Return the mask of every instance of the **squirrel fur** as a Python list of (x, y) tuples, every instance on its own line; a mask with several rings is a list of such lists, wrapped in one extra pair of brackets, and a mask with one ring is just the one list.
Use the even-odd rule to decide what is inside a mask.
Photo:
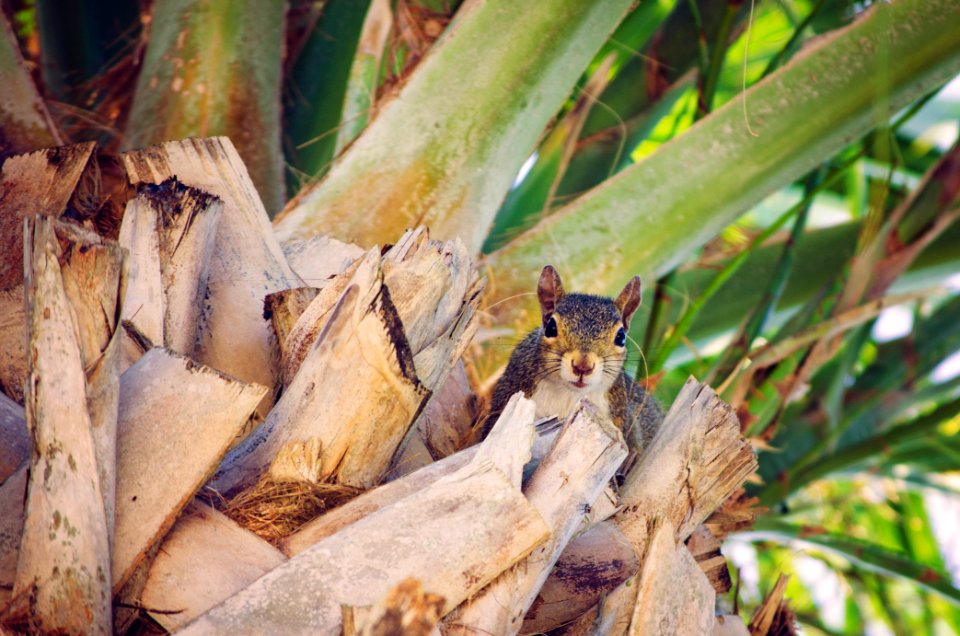
[(548, 265), (542, 271), (537, 290), (541, 311), (541, 325), (526, 336), (515, 348), (504, 373), (494, 389), (490, 412), (483, 430), (484, 437), (515, 392), (520, 391), (536, 402), (536, 417), (554, 416), (567, 417), (581, 398), (587, 398), (620, 427), (630, 448), (638, 452), (649, 443), (664, 418), (662, 411), (654, 398), (624, 372), (623, 365), (626, 354), (626, 336), (631, 318), (640, 304), (641, 288), (639, 277), (634, 277), (616, 299), (578, 293), (565, 293), (559, 276), (554, 268)]

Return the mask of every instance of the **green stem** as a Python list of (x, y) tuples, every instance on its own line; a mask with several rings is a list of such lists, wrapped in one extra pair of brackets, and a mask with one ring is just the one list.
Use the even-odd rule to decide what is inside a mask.
[(829, 532), (822, 528), (789, 523), (775, 518), (761, 517), (756, 521), (754, 530), (744, 534), (748, 539), (757, 540), (769, 539), (780, 543), (798, 541), (810, 544), (846, 559), (877, 574), (896, 577), (938, 594), (954, 603), (960, 602), (960, 591), (953, 586), (948, 576), (938, 569), (913, 560), (902, 554), (895, 552), (876, 544)]
[(797, 25), (786, 44), (775, 55), (770, 61), (762, 73), (761, 78), (766, 77), (780, 66), (793, 52), (803, 33), (821, 8), (826, 4), (827, 0), (818, 0), (798, 26)]
[(811, 193), (823, 176), (822, 169), (809, 178), (805, 190), (804, 199), (808, 201), (799, 211), (789, 238), (785, 243), (774, 273), (760, 301), (732, 343), (714, 364), (707, 376), (707, 383), (718, 377), (726, 377), (737, 367), (765, 326), (785, 288), (793, 263), (794, 249), (805, 229), (809, 211), (813, 200)]
[(752, 240), (750, 244), (732, 259), (726, 265), (687, 309), (671, 331), (666, 341), (658, 349), (649, 367), (649, 373), (654, 373), (663, 367), (670, 354), (682, 340), (690, 328), (702, 308), (747, 260), (754, 250), (768, 240), (793, 217), (809, 206), (815, 196), (838, 181), (844, 171), (854, 160), (849, 160), (843, 165), (833, 170), (829, 176), (816, 186), (811, 188), (803, 198)]
[(740, 8), (742, 0), (730, 0), (724, 13), (716, 39), (713, 53), (709, 58), (709, 64), (705, 73), (701, 76), (703, 80), (700, 84), (700, 92), (697, 110), (695, 116), (695, 121), (707, 115), (711, 110), (720, 74), (729, 44), (730, 36)]
[(841, 449), (831, 455), (824, 457), (799, 469), (795, 466), (789, 469), (778, 479), (769, 483), (758, 495), (762, 505), (769, 506), (783, 499), (808, 484), (829, 474), (854, 465), (866, 459), (882, 455), (900, 442), (934, 432), (944, 421), (960, 414), (960, 399), (940, 406), (932, 412), (928, 414), (857, 443)]

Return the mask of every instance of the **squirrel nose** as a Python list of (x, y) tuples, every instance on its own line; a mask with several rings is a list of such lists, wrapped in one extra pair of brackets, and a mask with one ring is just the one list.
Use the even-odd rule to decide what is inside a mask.
[(586, 359), (582, 359), (578, 362), (572, 363), (572, 368), (574, 373), (582, 377), (590, 374), (594, 369), (596, 365), (590, 364), (588, 367), (588, 362)]

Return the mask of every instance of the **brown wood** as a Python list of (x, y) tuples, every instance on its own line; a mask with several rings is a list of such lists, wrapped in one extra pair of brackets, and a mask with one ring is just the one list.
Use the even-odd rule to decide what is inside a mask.
[(16, 402), (22, 404), (25, 396), (25, 388), (28, 369), (27, 352), (27, 328), (25, 308), (25, 292), (22, 284), (7, 290), (0, 290), (0, 390)]
[(545, 632), (569, 623), (595, 605), (607, 594), (639, 571), (640, 561), (633, 548), (615, 525), (608, 521), (593, 526), (572, 540), (560, 556), (554, 568), (525, 617), (521, 633), (532, 634)]
[(96, 146), (93, 141), (74, 145), (40, 150), (7, 158), (0, 169), (0, 291), (16, 286), (23, 281), (24, 274), (23, 247), (23, 219), (36, 214), (58, 217), (64, 212), (84, 169), (87, 165)]
[(750, 445), (743, 439), (736, 414), (708, 387), (690, 378), (674, 402), (654, 440), (628, 475), (620, 492), (625, 508), (614, 517), (620, 528), (642, 554), (651, 515), (655, 514), (669, 520), (678, 531), (678, 539), (685, 540), (757, 468), (756, 457)]
[(143, 606), (155, 610), (150, 612), (152, 618), (163, 627), (172, 632), (180, 628), (218, 603), (239, 591), (286, 560), (281, 552), (262, 539), (242, 528), (221, 513), (200, 501), (193, 501), (187, 507), (167, 536), (150, 568), (140, 601)]
[(21, 467), (5, 480), (0, 486), (0, 509), (3, 513), (0, 517), (0, 609), (9, 600), (16, 577), (17, 559), (23, 530), (24, 514), (28, 475), (28, 464), (24, 463)]
[(157, 348), (148, 352), (122, 376), (117, 448), (117, 520), (113, 564), (113, 588), (118, 590), (139, 564), (147, 550), (164, 536), (193, 495), (212, 473), (231, 442), (248, 420), (268, 389), (264, 386), (240, 382), (182, 356)]
[[(262, 314), (265, 295), (287, 288), (304, 286), (302, 282), (288, 265), (270, 224), (269, 218), (245, 167), (232, 143), (225, 137), (168, 142), (148, 148), (124, 153), (122, 158), (131, 183), (160, 183), (175, 176), (183, 183), (216, 196), (223, 201), (224, 207), (209, 268), (208, 295), (203, 316), (198, 360), (246, 382), (255, 382), (273, 389), (276, 377), (276, 355), (268, 323)], [(259, 409), (264, 416), (272, 401), (272, 391)]]
[(329, 236), (319, 235), (307, 239), (289, 241), (282, 243), (282, 249), (290, 266), (307, 285), (318, 288), (324, 287), (331, 278), (346, 271), (353, 263), (364, 255), (365, 250), (357, 245), (346, 243)]
[(443, 477), (459, 470), (471, 462), (479, 447), (471, 447), (444, 459), (424, 467), (404, 477), (373, 489), (353, 499), (349, 502), (317, 518), (301, 527), (298, 531), (285, 539), (280, 546), (285, 554), (293, 556), (361, 519), (424, 489)]
[(30, 264), (27, 281), (30, 364), (26, 413), (35, 452), (31, 461), (24, 525), (13, 592), (13, 614), (25, 613), (32, 626), (43, 631), (70, 633), (108, 633), (111, 627), (109, 578), (110, 568), (108, 532), (87, 402), (87, 386), (74, 312), (64, 288), (66, 279), (59, 263), (63, 254), (51, 219), (39, 215), (28, 220), (26, 261)]
[(687, 540), (687, 547), (705, 575), (717, 594), (725, 594), (731, 590), (731, 579), (727, 566), (727, 562), (721, 551), (721, 543), (705, 525), (700, 525)]

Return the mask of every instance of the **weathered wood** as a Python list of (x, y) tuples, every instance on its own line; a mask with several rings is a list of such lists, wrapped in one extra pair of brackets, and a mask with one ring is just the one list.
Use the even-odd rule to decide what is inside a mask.
[(0, 485), (21, 466), (29, 457), (31, 446), (24, 408), (4, 395), (0, 394)]
[[(276, 377), (276, 356), (268, 324), (261, 315), (265, 295), (287, 288), (303, 286), (302, 282), (288, 265), (271, 227), (267, 214), (245, 167), (232, 143), (225, 137), (165, 142), (157, 146), (125, 153), (121, 156), (132, 184), (141, 182), (157, 184), (175, 176), (185, 184), (219, 197), (224, 202), (224, 211), (218, 227), (213, 255), (209, 268), (208, 291), (200, 332), (199, 361), (225, 372), (245, 382), (254, 382), (273, 388)], [(272, 400), (272, 392), (260, 407), (261, 414), (265, 414)]]
[(151, 565), (140, 601), (143, 606), (151, 609), (150, 616), (168, 631), (175, 631), (220, 602), (236, 593), (286, 560), (282, 553), (267, 542), (239, 526), (221, 513), (200, 501), (193, 501), (185, 510), (164, 540), (156, 558)]
[[(268, 466), (272, 480), (326, 480), (359, 487), (372, 487), (386, 470), (396, 449), (430, 393), (418, 382), (404, 332), (380, 273), (375, 268), (364, 287), (352, 283), (331, 313), (302, 365), (266, 421), (230, 453), (211, 486), (226, 495), (253, 484)], [(314, 303), (325, 296), (322, 291)]]
[(290, 374), (285, 373), (290, 355), (288, 351), (288, 339), (294, 327), (300, 318), (320, 292), (320, 288), (312, 287), (299, 287), (275, 292), (265, 297), (264, 304), (264, 314), (270, 322), (272, 331), (280, 349), (280, 378), (285, 387), (295, 374), (295, 370)]
[(71, 223), (55, 221), (52, 225), (61, 248), (60, 264), (64, 290), (72, 310), (86, 382), (87, 409), (89, 413), (101, 493), (108, 529), (108, 539), (112, 545), (115, 521), (116, 443), (120, 361), (120, 312), (126, 281), (124, 252), (117, 242), (102, 238), (94, 232)]
[(300, 314), (289, 331), (286, 338), (280, 344), (281, 359), (280, 366), (280, 377), (285, 387), (291, 383), (329, 321), (333, 311), (348, 288), (353, 285), (363, 290), (377, 284), (377, 279), (382, 278), (379, 250), (373, 249), (368, 251), (339, 275), (330, 280), (326, 284)]
[(299, 554), (318, 542), (369, 515), (393, 504), (428, 487), (443, 477), (452, 474), (471, 462), (479, 447), (474, 446), (429, 465), (399, 479), (380, 486), (365, 493), (345, 504), (311, 521), (303, 526), (295, 533), (286, 538), (280, 545), (281, 550), (290, 557)]
[(709, 634), (714, 624), (715, 593), (700, 568), (684, 545), (676, 541), (677, 530), (666, 519), (653, 534), (638, 581), (637, 599), (630, 628), (629, 634)]
[(0, 290), (5, 290), (18, 285), (24, 278), (23, 239), (23, 219), (36, 214), (58, 217), (64, 212), (82, 173), (89, 161), (96, 145), (93, 141), (80, 144), (46, 149), (7, 158), (0, 169)]
[[(711, 389), (690, 378), (678, 395), (650, 446), (629, 473), (620, 492), (624, 507), (613, 519), (639, 555), (646, 555), (650, 538), (649, 531), (658, 523), (668, 523), (678, 532), (672, 541), (684, 541), (756, 469), (756, 455), (742, 436), (736, 414)], [(630, 579), (607, 596), (596, 622), (612, 633), (623, 633), (633, 614), (638, 586), (636, 579)]]
[[(158, 185), (140, 184), (137, 195), (128, 202), (120, 230), (120, 244), (130, 252), (129, 281), (123, 307), (123, 319), (153, 344), (193, 357), (197, 344), (199, 323), (208, 289), (208, 274), (218, 226), (223, 210), (223, 200), (197, 189), (189, 187), (172, 178)], [(131, 365), (140, 355), (126, 361)], [(128, 347), (127, 351), (136, 351), (135, 347)]]
[(553, 448), (542, 461), (524, 488), (525, 495), (538, 510), (551, 529), (551, 538), (515, 567), (505, 572), (479, 594), (444, 620), (442, 631), (446, 634), (471, 634), (478, 633), (517, 634), (522, 626), (523, 618), (567, 543), (583, 521), (583, 516), (628, 454), (621, 431), (591, 405), (582, 403), (568, 419)]
[(250, 417), (267, 390), (265, 386), (243, 383), (176, 354), (158, 348), (149, 351), (121, 377), (121, 402), (118, 431), (116, 539), (113, 556), (113, 588), (118, 591), (151, 546), (160, 540), (196, 491), (212, 473), (232, 440)]
[(27, 326), (25, 308), (25, 292), (22, 284), (7, 290), (0, 290), (0, 390), (16, 402), (24, 403), (26, 381), (28, 369), (27, 352)]
[(524, 618), (521, 633), (528, 634), (542, 633), (568, 624), (595, 605), (608, 593), (639, 571), (640, 561), (632, 547), (616, 526), (608, 521), (593, 526), (570, 542), (560, 556), (554, 568)]
[(0, 516), (0, 608), (4, 607), (11, 594), (16, 576), (17, 561), (24, 523), (24, 509), (27, 489), (28, 473), (28, 463), (23, 463), (20, 468), (7, 478), (0, 486)]
[(462, 359), (456, 363), (445, 381), (434, 394), (417, 423), (416, 430), (432, 456), (436, 459), (449, 456), (462, 447), (469, 437), (478, 412), (477, 398), (470, 384)]
[(747, 627), (751, 636), (764, 636), (770, 633), (778, 617), (783, 611), (785, 602), (784, 597), (786, 586), (791, 576), (781, 574), (760, 605), (755, 611)]
[(614, 518), (621, 529), (642, 554), (651, 515), (663, 516), (677, 529), (678, 539), (685, 540), (757, 467), (756, 457), (750, 445), (742, 438), (736, 413), (708, 387), (690, 378), (674, 402), (654, 440), (630, 473), (620, 491), (624, 509)]
[(365, 250), (357, 245), (346, 243), (325, 235), (318, 235), (307, 239), (289, 241), (282, 243), (282, 249), (290, 266), (307, 285), (322, 288), (333, 277), (347, 270), (351, 264), (364, 255)]
[(107, 525), (97, 468), (96, 452), (87, 405), (87, 390), (76, 320), (65, 290), (65, 277), (60, 265), (62, 251), (50, 218), (39, 216), (27, 220), (25, 247), (28, 328), (30, 336), (30, 364), (26, 415), (35, 451), (31, 463), (25, 518), (13, 592), (13, 614), (26, 611), (33, 626), (44, 631), (68, 633), (108, 633), (110, 629), (110, 560)]
[(511, 402), (470, 465), (420, 491), (341, 530), (266, 574), (247, 588), (205, 614), (179, 632), (184, 635), (225, 633), (253, 625), (267, 633), (338, 633), (342, 628), (341, 604), (359, 606), (374, 604), (403, 579), (412, 577), (422, 582), (424, 589), (445, 599), (445, 613), (472, 595), (502, 571), (522, 559), (550, 534), (545, 522), (519, 491), (523, 463), (528, 459), (533, 430), (534, 403), (519, 396)]
[(717, 594), (725, 594), (731, 590), (731, 581), (726, 560), (721, 551), (721, 543), (705, 525), (700, 525), (687, 540), (687, 547), (705, 575)]

